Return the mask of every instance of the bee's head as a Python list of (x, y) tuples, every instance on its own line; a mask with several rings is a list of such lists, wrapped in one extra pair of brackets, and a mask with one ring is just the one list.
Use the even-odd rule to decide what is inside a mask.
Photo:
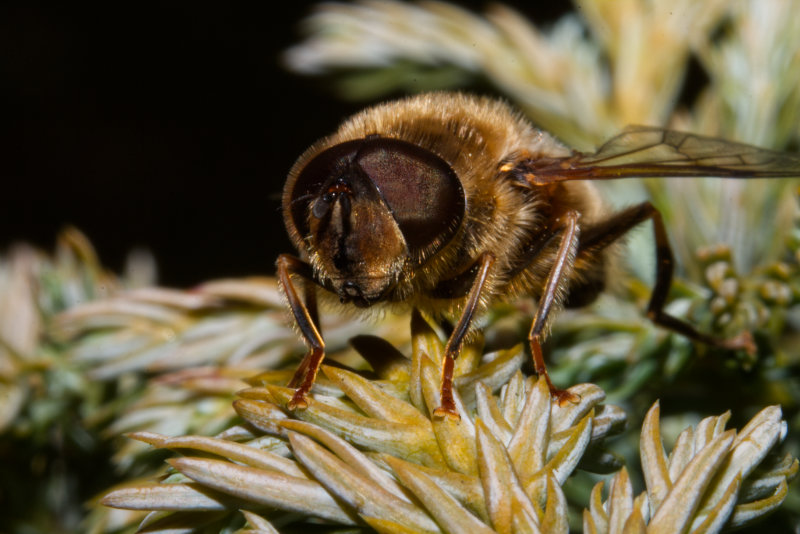
[(461, 183), (450, 166), (437, 155), (416, 145), (396, 139), (369, 136), (365, 138), (343, 142), (317, 151), (313, 148), (300, 159), (291, 172), (284, 191), (283, 208), (287, 228), (295, 244), (308, 257), (318, 282), (338, 295), (342, 301), (367, 306), (382, 299), (398, 281), (407, 265), (421, 264), (450, 240), (462, 222), (465, 209), (465, 198)]

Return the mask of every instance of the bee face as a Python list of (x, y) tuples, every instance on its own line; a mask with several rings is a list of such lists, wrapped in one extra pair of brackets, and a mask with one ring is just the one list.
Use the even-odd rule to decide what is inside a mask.
[(371, 135), (364, 138), (346, 141), (306, 154), (295, 166), (284, 189), (284, 213), (289, 232), (310, 261), (319, 280), (343, 301), (365, 307), (384, 299), (401, 277), (408, 275), (407, 271), (434, 254), (450, 240), (460, 225), (465, 213), (465, 195), (459, 179), (451, 167), (437, 155), (416, 145), (401, 140)]

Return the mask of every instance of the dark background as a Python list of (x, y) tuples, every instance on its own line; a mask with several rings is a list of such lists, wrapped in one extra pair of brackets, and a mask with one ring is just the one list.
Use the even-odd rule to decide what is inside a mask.
[[(130, 248), (143, 245), (156, 255), (162, 285), (189, 286), (214, 277), (272, 273), (276, 254), (291, 250), (279, 212), (279, 196), (286, 173), (297, 156), (316, 139), (332, 131), (340, 121), (363, 105), (337, 100), (329, 80), (296, 76), (281, 67), (280, 53), (301, 38), (299, 23), (310, 11), (311, 2), (199, 5), (167, 3), (156, 6), (110, 3), (82, 7), (45, 5), (21, 1), (0, 4), (0, 239), (0, 253), (15, 241), (24, 240), (51, 251), (58, 231), (70, 223), (85, 232), (97, 249), (103, 263), (118, 272)], [(539, 23), (550, 21), (573, 7), (567, 2), (532, 8), (524, 0), (509, 3)], [(472, 10), (482, 11), (484, 2), (461, 2)]]

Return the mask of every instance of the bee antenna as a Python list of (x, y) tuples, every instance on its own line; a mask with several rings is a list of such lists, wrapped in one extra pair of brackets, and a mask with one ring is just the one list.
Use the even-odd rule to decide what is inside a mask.
[(290, 204), (294, 204), (300, 202), (313, 198), (314, 195), (313, 195), (309, 193), (293, 199), (291, 200)]

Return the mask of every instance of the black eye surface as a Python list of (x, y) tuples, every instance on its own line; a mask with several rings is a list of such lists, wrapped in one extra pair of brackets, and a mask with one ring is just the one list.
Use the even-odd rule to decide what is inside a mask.
[(292, 220), (301, 235), (306, 235), (308, 230), (307, 216), (309, 205), (318, 197), (325, 194), (325, 190), (332, 181), (349, 179), (356, 176), (367, 177), (391, 211), (412, 253), (433, 253), (447, 243), (458, 228), (464, 216), (465, 198), (462, 185), (452, 168), (436, 154), (411, 143), (391, 138), (371, 137), (339, 144), (327, 149), (311, 159), (298, 175), (290, 194)]
[(325, 194), (323, 187), (338, 175), (344, 172), (352, 162), (358, 150), (364, 143), (363, 139), (342, 143), (327, 149), (311, 159), (301, 171), (292, 185), (292, 189), (289, 196), (292, 221), (300, 234), (304, 236), (308, 233), (307, 215), (309, 206), (317, 197)]

